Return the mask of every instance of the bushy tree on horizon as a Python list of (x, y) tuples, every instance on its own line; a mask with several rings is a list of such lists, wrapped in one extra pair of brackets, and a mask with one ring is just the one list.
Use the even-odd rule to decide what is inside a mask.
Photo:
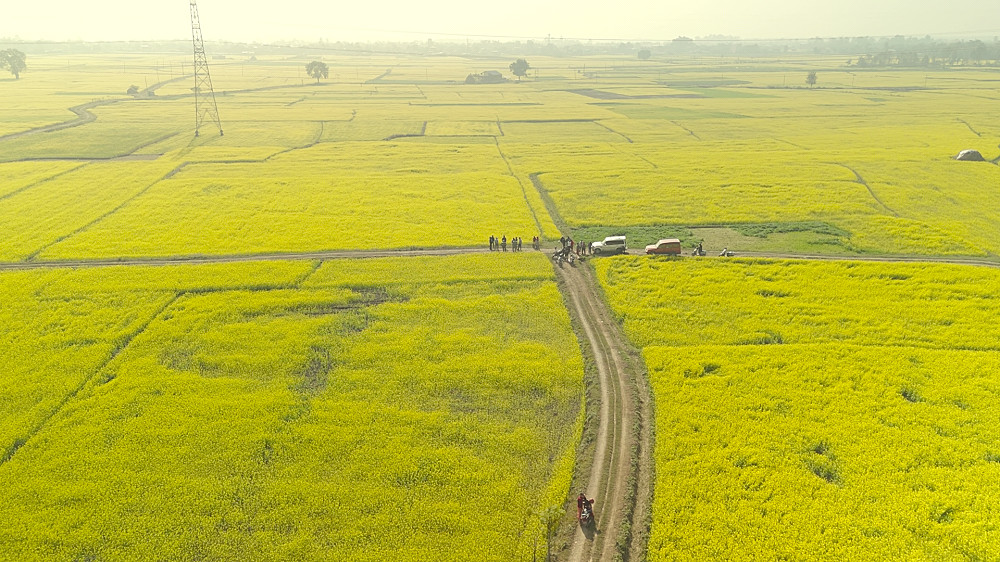
[(316, 79), (318, 85), (320, 78), (328, 78), (329, 72), (328, 65), (320, 61), (312, 61), (306, 65), (306, 70), (308, 75)]
[(511, 63), (509, 68), (514, 75), (517, 76), (519, 81), (521, 77), (526, 76), (527, 72), (530, 68), (529, 64), (524, 58), (520, 58)]
[(0, 67), (9, 70), (16, 80), (20, 78), (20, 73), (26, 69), (26, 54), (16, 49), (12, 48), (0, 51)]

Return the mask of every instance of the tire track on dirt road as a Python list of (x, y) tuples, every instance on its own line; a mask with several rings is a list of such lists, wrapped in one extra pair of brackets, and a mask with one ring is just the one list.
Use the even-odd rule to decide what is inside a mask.
[(651, 431), (644, 430), (651, 418), (651, 407), (644, 381), (638, 379), (638, 371), (628, 356), (629, 346), (598, 291), (593, 271), (587, 266), (557, 268), (558, 276), (564, 281), (568, 300), (590, 346), (597, 369), (600, 389), (600, 412), (592, 466), (589, 474), (580, 481), (588, 497), (596, 499), (594, 531), (577, 525), (570, 547), (569, 561), (629, 559), (630, 544), (636, 544), (640, 552), (645, 550), (645, 532), (642, 525), (634, 525), (635, 520), (644, 520), (651, 503), (651, 461), (652, 448)]

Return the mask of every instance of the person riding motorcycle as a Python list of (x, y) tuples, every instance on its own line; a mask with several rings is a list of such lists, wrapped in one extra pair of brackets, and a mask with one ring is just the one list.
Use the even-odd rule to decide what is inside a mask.
[[(578, 508), (578, 520), (583, 521), (592, 517), (592, 506), (595, 500), (593, 499), (588, 499), (582, 491), (578, 496), (577, 500)], [(586, 518), (584, 515), (586, 510), (590, 512)]]

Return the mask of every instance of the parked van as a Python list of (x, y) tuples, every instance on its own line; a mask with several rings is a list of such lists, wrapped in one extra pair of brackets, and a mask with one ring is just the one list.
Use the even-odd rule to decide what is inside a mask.
[(625, 236), (609, 236), (602, 241), (593, 243), (593, 255), (604, 255), (625, 254), (627, 249)]
[(655, 244), (647, 245), (645, 249), (646, 254), (657, 254), (680, 255), (682, 251), (680, 239), (673, 238), (675, 239), (661, 239)]

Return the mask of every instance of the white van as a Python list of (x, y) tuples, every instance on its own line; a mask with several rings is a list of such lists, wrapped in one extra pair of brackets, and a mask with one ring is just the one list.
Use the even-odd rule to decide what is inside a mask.
[(610, 236), (599, 242), (595, 242), (593, 245), (593, 255), (603, 255), (626, 254), (626, 236)]

